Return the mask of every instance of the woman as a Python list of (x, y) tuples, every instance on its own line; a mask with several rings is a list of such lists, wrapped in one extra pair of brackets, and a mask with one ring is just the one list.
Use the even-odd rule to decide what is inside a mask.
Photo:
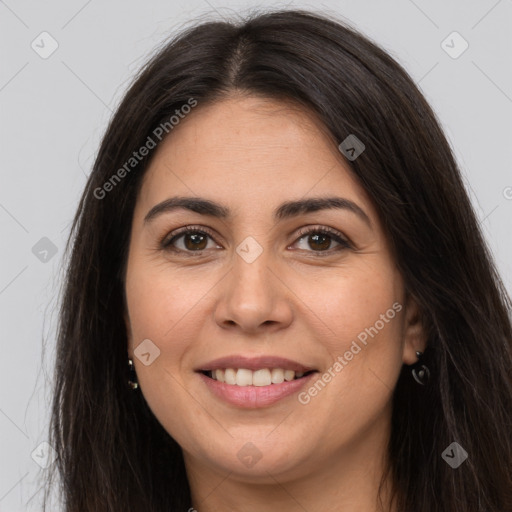
[(211, 21), (185, 31), (167, 45), (145, 67), (122, 101), (105, 135), (74, 222), (71, 255), (61, 312), (50, 444), (56, 449), (66, 511), (301, 511), (512, 511), (512, 374), (510, 300), (496, 272), (448, 144), (430, 108), (406, 72), (381, 49), (345, 25), (305, 11), (282, 11), (255, 16), (241, 25)]

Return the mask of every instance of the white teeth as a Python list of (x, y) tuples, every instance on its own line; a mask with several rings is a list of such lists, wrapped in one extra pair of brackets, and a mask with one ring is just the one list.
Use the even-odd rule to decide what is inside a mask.
[(253, 384), (253, 373), (251, 370), (245, 369), (238, 369), (237, 373), (236, 374), (236, 384), (239, 386), (248, 386)]
[(231, 385), (237, 385), (242, 387), (247, 386), (267, 386), (273, 384), (280, 384), (286, 381), (290, 381), (304, 376), (304, 372), (296, 372), (292, 370), (284, 370), (279, 368), (269, 369), (267, 368), (254, 371), (242, 368), (238, 369), (229, 368), (225, 369), (217, 369), (210, 372), (211, 378), (220, 382), (224, 382)]
[(271, 380), (273, 384), (279, 384), (283, 382), (284, 382), (284, 370), (280, 369), (272, 369), (271, 376)]
[(271, 374), (269, 369), (262, 369), (260, 370), (254, 371), (252, 377), (252, 384), (255, 386), (267, 386), (271, 384), (272, 383), (271, 378)]
[(291, 370), (285, 370), (284, 373), (284, 379), (287, 381), (291, 381), (293, 380), (295, 376), (295, 372)]
[(232, 369), (226, 369), (224, 373), (225, 382), (231, 385), (235, 385), (236, 383), (236, 370)]

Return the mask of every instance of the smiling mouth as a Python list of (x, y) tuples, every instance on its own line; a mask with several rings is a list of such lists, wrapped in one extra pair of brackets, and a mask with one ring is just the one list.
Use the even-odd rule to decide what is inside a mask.
[(279, 368), (264, 368), (254, 371), (243, 368), (236, 369), (232, 368), (220, 369), (200, 371), (205, 376), (222, 383), (243, 387), (250, 386), (254, 386), (258, 387), (265, 386), (298, 380), (307, 376), (313, 373), (318, 373), (314, 370), (303, 372), (296, 372), (292, 370), (286, 370)]

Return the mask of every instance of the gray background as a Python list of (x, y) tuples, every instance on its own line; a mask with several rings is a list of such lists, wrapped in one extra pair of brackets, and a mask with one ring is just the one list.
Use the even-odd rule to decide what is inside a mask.
[[(202, 0), (137, 2), (114, 0), (30, 1), (0, 0), (0, 138), (1, 142), (0, 193), (0, 326), (2, 355), (0, 363), (0, 511), (38, 510), (38, 498), (27, 504), (36, 491), (45, 467), (51, 460), (51, 449), (44, 445), (48, 420), (52, 360), (55, 338), (57, 295), (61, 285), (62, 256), (69, 226), (108, 119), (129, 84), (131, 76), (158, 44), (192, 20), (225, 17), (260, 6), (303, 7), (338, 13), (390, 52), (411, 74), (438, 115), (456, 155), (488, 241), (508, 290), (512, 291), (512, 157), (512, 75), (511, 70), (512, 0), (450, 1), (346, 1), (315, 3), (292, 2), (284, 3)], [(52, 49), (50, 36), (39, 36), (46, 30), (59, 46), (47, 59), (39, 55)], [(463, 48), (463, 40), (452, 36), (442, 43), (455, 30), (470, 46), (457, 59), (452, 57)], [(48, 349), (43, 360), (43, 341)]]

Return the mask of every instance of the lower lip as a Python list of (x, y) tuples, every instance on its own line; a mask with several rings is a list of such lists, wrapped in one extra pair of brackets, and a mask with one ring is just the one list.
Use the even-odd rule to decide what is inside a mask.
[(303, 377), (292, 381), (288, 381), (278, 384), (273, 384), (266, 386), (242, 386), (226, 384), (213, 379), (201, 373), (198, 374), (211, 391), (218, 397), (233, 405), (244, 408), (259, 408), (269, 406), (288, 396), (298, 391), (309, 382), (317, 372), (315, 372)]

